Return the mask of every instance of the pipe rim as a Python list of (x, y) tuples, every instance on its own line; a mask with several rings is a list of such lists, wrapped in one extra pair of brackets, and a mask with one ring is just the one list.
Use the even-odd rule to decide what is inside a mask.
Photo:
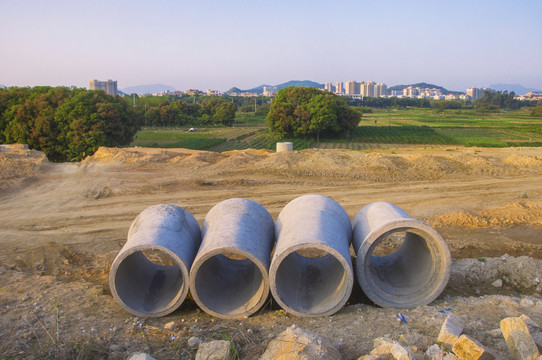
[[(273, 258), (270, 268), (269, 273), (272, 296), (284, 310), (296, 316), (303, 317), (311, 317), (328, 316), (333, 314), (340, 310), (348, 300), (351, 294), (353, 287), (353, 279), (354, 275), (352, 265), (342, 255), (342, 254), (330, 246), (319, 243), (301, 243), (288, 248)], [(345, 283), (343, 290), (343, 296), (334, 304), (324, 311), (313, 313), (302, 312), (295, 309), (285, 303), (278, 292), (278, 287), (276, 281), (276, 276), (279, 269), (285, 259), (292, 254), (305, 249), (317, 249), (325, 252), (330, 255), (343, 267)]]
[[(356, 274), (360, 285), (364, 293), (375, 303), (384, 308), (394, 307), (395, 308), (410, 308), (431, 303), (442, 293), (448, 282), (451, 271), (451, 256), (449, 248), (443, 237), (430, 225), (415, 219), (402, 219), (388, 222), (377, 229), (369, 233), (363, 241), (356, 255)], [(386, 236), (398, 232), (412, 233), (420, 237), (424, 240), (431, 255), (436, 261), (432, 263), (435, 270), (422, 287), (423, 293), (419, 291), (414, 292), (419, 294), (409, 301), (405, 295), (392, 295), (380, 289), (375, 283), (374, 278), (372, 278), (371, 259), (372, 253), (377, 246)], [(426, 286), (432, 284), (437, 284), (431, 288)]]
[[(256, 256), (245, 250), (234, 247), (221, 247), (209, 251), (200, 256), (197, 256), (191, 267), (189, 278), (190, 292), (193, 299), (200, 308), (207, 313), (213, 316), (225, 319), (230, 319), (247, 318), (261, 308), (264, 304), (268, 297), (270, 288), (269, 283), (269, 276), (267, 268)], [(255, 304), (243, 311), (232, 313), (221, 313), (210, 308), (200, 297), (197, 290), (197, 279), (198, 271), (209, 260), (219, 255), (228, 258), (224, 253), (242, 256), (251, 262), (259, 271), (261, 278), (261, 285), (253, 295), (254, 296), (261, 294)]]
[[(161, 317), (169, 314), (177, 310), (184, 301), (188, 293), (189, 287), (189, 273), (187, 267), (177, 254), (166, 247), (154, 244), (141, 244), (120, 252), (112, 263), (109, 275), (109, 286), (113, 297), (120, 306), (126, 311), (139, 317)], [(180, 271), (182, 282), (181, 287), (175, 296), (168, 304), (158, 311), (148, 312), (144, 312), (134, 309), (126, 303), (118, 293), (115, 285), (117, 272), (123, 261), (130, 256), (139, 252), (144, 257), (143, 251), (159, 251), (168, 255), (175, 264), (170, 266), (177, 266)]]

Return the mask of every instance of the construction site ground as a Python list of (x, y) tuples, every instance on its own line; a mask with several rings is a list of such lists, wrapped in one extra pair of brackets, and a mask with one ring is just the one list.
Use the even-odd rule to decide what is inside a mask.
[[(223, 339), (231, 342), (233, 353), (241, 359), (258, 358), (273, 338), (293, 323), (328, 338), (344, 359), (355, 359), (371, 351), (375, 337), (388, 336), (416, 347), (419, 355), (435, 342), (443, 320), (451, 311), (467, 322), (465, 331), (504, 357), (509, 358), (504, 340), (496, 331), (504, 317), (524, 314), (542, 324), (542, 148), (467, 148), (451, 146), (404, 146), (400, 148), (357, 151), (320, 149), (280, 153), (263, 150), (249, 150), (220, 153), (179, 149), (129, 148), (100, 148), (94, 155), (79, 163), (50, 163), (41, 152), (13, 145), (0, 153), (0, 358), (76, 358), (80, 359), (123, 358), (141, 350), (159, 359), (194, 358), (196, 351), (187, 342), (192, 336), (204, 340)], [(200, 224), (209, 210), (220, 201), (234, 197), (249, 198), (263, 205), (275, 219), (288, 202), (303, 194), (321, 194), (332, 198), (343, 206), (351, 218), (365, 205), (379, 200), (395, 203), (413, 217), (433, 225), (449, 243), (453, 259), (452, 274), (448, 285), (441, 296), (431, 304), (411, 309), (383, 309), (372, 304), (356, 286), (347, 305), (333, 316), (298, 318), (285, 312), (270, 298), (261, 310), (247, 319), (222, 320), (203, 313), (189, 297), (176, 312), (162, 318), (136, 318), (120, 308), (111, 296), (108, 284), (109, 267), (124, 243), (131, 222), (144, 208), (161, 203), (181, 206), (193, 214)]]

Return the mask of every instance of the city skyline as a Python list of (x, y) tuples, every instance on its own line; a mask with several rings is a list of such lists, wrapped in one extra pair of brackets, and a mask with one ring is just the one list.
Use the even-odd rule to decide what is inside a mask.
[(5, 50), (0, 58), (0, 84), (8, 86), (57, 85), (87, 87), (89, 79), (116, 79), (120, 89), (137, 85), (161, 83), (180, 89), (217, 89), (223, 91), (235, 86), (245, 90), (263, 84), (275, 85), (294, 79), (309, 79), (321, 83), (373, 78), (390, 85), (418, 83), (422, 81), (461, 91), (471, 87), (486, 87), (493, 83), (519, 84), (531, 88), (542, 88), (542, 32), (542, 2), (534, 0), (512, 2), (483, 0), (471, 2), (465, 0), (436, 3), (424, 0), (408, 2), (328, 1), (279, 1), (272, 4), (241, 1), (231, 4), (219, 1), (177, 2), (164, 0), (151, 3), (143, 1), (100, 1), (85, 3), (56, 0), (45, 2), (30, 0), (22, 2), (0, 2), (0, 30), (7, 35), (0, 38), (0, 45)]

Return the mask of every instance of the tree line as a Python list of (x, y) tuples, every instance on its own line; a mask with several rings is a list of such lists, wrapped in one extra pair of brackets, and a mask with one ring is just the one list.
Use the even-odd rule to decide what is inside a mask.
[(266, 97), (250, 98), (226, 96), (192, 96), (184, 95), (179, 97), (175, 96), (149, 96), (141, 97), (134, 94), (125, 96), (126, 101), (132, 104), (135, 113), (140, 121), (141, 126), (165, 127), (184, 126), (191, 125), (195, 126), (214, 125), (219, 125), (232, 126), (237, 112), (248, 113), (254, 113), (261, 116), (266, 116), (269, 110), (269, 106), (270, 99)]
[(385, 98), (378, 97), (378, 98), (365, 97), (364, 99), (348, 99), (348, 104), (352, 106), (368, 108), (405, 108), (409, 107), (422, 108), (431, 108), (443, 110), (448, 109), (464, 109), (497, 110), (501, 109), (514, 110), (523, 107), (533, 107), (539, 105), (536, 101), (522, 100), (513, 99), (516, 96), (514, 92), (489, 91), (485, 91), (483, 97), (474, 101), (454, 100), (440, 100), (409, 98), (399, 98), (395, 97)]
[(137, 120), (133, 113), (132, 109), (124, 99), (106, 94), (102, 91), (90, 91), (82, 88), (52, 87), (41, 87), (26, 88), (11, 87), (6, 89), (0, 89), (0, 143), (21, 143), (28, 144), (30, 148), (43, 151), (51, 161), (78, 161), (95, 152), (99, 146), (122, 146), (130, 143), (138, 129)]

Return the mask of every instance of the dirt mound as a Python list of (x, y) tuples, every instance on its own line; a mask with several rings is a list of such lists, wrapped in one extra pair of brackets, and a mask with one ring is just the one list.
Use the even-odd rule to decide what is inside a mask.
[(450, 226), (461, 227), (472, 229), (480, 229), (496, 227), (504, 227), (525, 224), (542, 224), (542, 201), (534, 199), (527, 199), (507, 204), (500, 207), (485, 210), (478, 212), (457, 212), (447, 213), (429, 219), (428, 223), (436, 227)]
[(530, 156), (518, 154), (513, 154), (504, 159), (504, 163), (509, 166), (527, 168), (542, 168), (542, 159), (535, 156)]
[(4, 189), (9, 187), (14, 186), (24, 179), (34, 175), (38, 170), (40, 165), (45, 164), (48, 162), (47, 158), (44, 153), (40, 151), (27, 149), (24, 145), (18, 144), (12, 145), (3, 145), (0, 149), (0, 189)]

